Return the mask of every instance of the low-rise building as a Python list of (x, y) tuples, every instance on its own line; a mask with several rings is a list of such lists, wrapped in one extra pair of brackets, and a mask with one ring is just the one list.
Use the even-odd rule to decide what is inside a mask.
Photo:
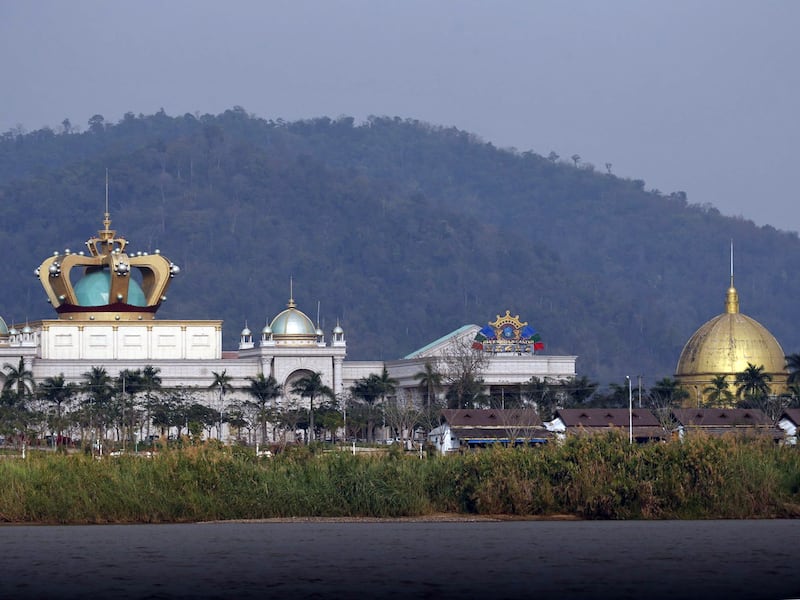
[(668, 433), (654, 413), (646, 409), (600, 408), (576, 408), (572, 409), (557, 409), (553, 420), (546, 423), (548, 429), (562, 439), (570, 435), (582, 436), (617, 431), (636, 442), (662, 441), (670, 438)]
[(758, 409), (697, 408), (691, 409), (675, 409), (670, 412), (675, 424), (674, 430), (680, 439), (693, 435), (701, 434), (714, 436), (729, 435), (754, 436), (766, 436), (777, 441), (784, 439), (784, 432), (769, 419), (764, 412)]
[(507, 446), (526, 446), (547, 443), (553, 436), (545, 427), (535, 411), (529, 407), (519, 409), (443, 409), (441, 425), (433, 429), (428, 436), (429, 444), (442, 454), (497, 445)]

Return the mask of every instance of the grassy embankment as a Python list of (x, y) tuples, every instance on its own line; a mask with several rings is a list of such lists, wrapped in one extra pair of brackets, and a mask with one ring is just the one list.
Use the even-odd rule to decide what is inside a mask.
[(443, 512), (489, 515), (537, 516), (562, 515), (601, 519), (700, 518), (762, 518), (800, 516), (800, 448), (732, 439), (697, 438), (683, 443), (655, 444), (630, 447), (622, 437), (612, 435), (531, 449), (500, 449), (456, 456), (421, 459), (394, 452), (381, 456), (354, 456), (347, 452), (312, 452), (304, 447), (269, 459), (255, 457), (251, 449), (199, 447), (161, 452), (151, 459), (127, 456), (96, 460), (84, 455), (31, 454), (27, 459), (0, 460), (0, 522), (92, 523), (173, 522), (281, 517), (387, 517), (420, 516)]

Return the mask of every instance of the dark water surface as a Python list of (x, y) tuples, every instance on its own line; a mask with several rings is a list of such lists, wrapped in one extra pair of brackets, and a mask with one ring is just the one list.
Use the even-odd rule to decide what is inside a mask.
[(72, 526), (0, 526), (0, 598), (336, 598), (570, 598), (750, 598), (759, 599), (800, 598), (800, 520), (765, 520), (761, 521), (486, 522), (375, 522), (213, 523), (178, 525)]

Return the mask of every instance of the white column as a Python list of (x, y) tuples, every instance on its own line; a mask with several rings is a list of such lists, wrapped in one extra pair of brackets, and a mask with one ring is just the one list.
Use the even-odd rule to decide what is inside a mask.
[(340, 357), (334, 357), (333, 384), (333, 388), (334, 394), (339, 395), (343, 394), (343, 384), (342, 369), (343, 359)]
[(261, 361), (261, 369), (264, 376), (266, 378), (270, 376), (272, 371), (272, 356), (263, 356), (262, 354)]

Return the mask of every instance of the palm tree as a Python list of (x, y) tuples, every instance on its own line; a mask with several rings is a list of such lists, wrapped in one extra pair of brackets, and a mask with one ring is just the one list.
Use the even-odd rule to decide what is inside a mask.
[(385, 404), (387, 396), (392, 395), (395, 391), (398, 384), (398, 380), (389, 376), (388, 372), (385, 366), (380, 376), (377, 377), (377, 382), (382, 404)]
[(712, 407), (717, 406), (725, 406), (730, 404), (733, 398), (733, 394), (729, 389), (729, 385), (726, 380), (726, 375), (720, 374), (713, 378), (710, 385), (703, 389), (702, 392), (707, 395), (707, 404)]
[(456, 409), (471, 408), (476, 408), (485, 405), (486, 396), (483, 390), (484, 386), (483, 378), (472, 372), (465, 372), (451, 380), (446, 396), (448, 408)]
[(267, 438), (267, 423), (269, 416), (269, 403), (281, 395), (281, 387), (272, 375), (265, 377), (263, 373), (259, 373), (256, 377), (246, 377), (250, 384), (247, 389), (248, 394), (256, 400), (250, 403), (257, 408), (258, 416), (262, 431), (262, 442), (266, 444)]
[(736, 374), (735, 382), (737, 386), (736, 395), (741, 398), (746, 403), (753, 403), (757, 404), (769, 395), (770, 391), (769, 383), (773, 380), (770, 374), (764, 372), (764, 366), (756, 366), (749, 362), (745, 371)]
[[(137, 412), (135, 409), (135, 396), (143, 390), (143, 377), (141, 369), (130, 370), (124, 368), (115, 380), (115, 390), (118, 395), (120, 412), (115, 416), (119, 417), (120, 428), (119, 432), (122, 437), (122, 445), (124, 451), (127, 439), (132, 438), (137, 417)], [(127, 426), (127, 435), (125, 430)]]
[(591, 381), (585, 374), (579, 377), (573, 377), (564, 383), (563, 388), (567, 395), (566, 403), (572, 406), (580, 406), (586, 403), (598, 388), (599, 383)]
[(656, 407), (669, 408), (679, 407), (689, 396), (689, 392), (684, 388), (676, 380), (666, 377), (658, 381), (650, 388), (649, 392), (650, 400)]
[(351, 387), (351, 391), (355, 397), (361, 398), (368, 407), (367, 412), (367, 440), (372, 442), (374, 438), (373, 431), (375, 424), (375, 413), (374, 409), (378, 399), (380, 398), (382, 406), (385, 406), (386, 397), (394, 393), (398, 382), (397, 380), (389, 376), (387, 369), (384, 367), (381, 375), (371, 374), (368, 377), (357, 380)]
[(141, 389), (144, 393), (146, 413), (147, 438), (149, 442), (150, 435), (151, 415), (156, 403), (157, 398), (155, 392), (161, 391), (162, 385), (162, 380), (159, 374), (161, 369), (147, 364), (142, 371), (141, 380)]
[[(80, 390), (86, 394), (86, 399), (84, 403), (89, 405), (89, 424), (91, 429), (94, 430), (94, 423), (97, 422), (97, 416), (106, 412), (109, 407), (110, 401), (114, 391), (113, 380), (104, 367), (93, 366), (90, 370), (82, 374), (83, 379), (79, 385)], [(106, 424), (107, 413), (100, 423)]]
[(217, 437), (220, 441), (222, 438), (222, 426), (224, 410), (224, 402), (226, 393), (234, 389), (231, 383), (232, 377), (227, 375), (226, 369), (219, 373), (212, 371), (212, 373), (214, 380), (208, 389), (217, 389), (219, 394), (219, 418), (217, 428)]
[(78, 386), (72, 383), (66, 383), (63, 373), (53, 377), (48, 377), (39, 385), (38, 390), (40, 397), (56, 406), (56, 427), (59, 440), (63, 433), (63, 408), (74, 396), (78, 390)]
[(790, 385), (800, 383), (800, 353), (793, 353), (785, 357), (786, 361), (786, 367), (789, 372), (789, 375), (787, 383)]
[(335, 397), (332, 389), (323, 383), (319, 372), (314, 372), (300, 378), (293, 383), (291, 389), (292, 393), (298, 394), (302, 397), (309, 397), (310, 401), (309, 420), (309, 441), (313, 441), (314, 431), (314, 398), (320, 396), (326, 396), (332, 399)]
[(386, 409), (386, 398), (394, 393), (398, 384), (397, 379), (390, 377), (385, 366), (384, 367), (381, 374), (376, 380), (380, 393), (382, 410), (383, 414), (383, 426), (385, 431), (386, 423), (386, 419), (385, 415)]
[(379, 377), (374, 373), (366, 377), (356, 380), (350, 389), (354, 397), (360, 398), (367, 407), (366, 412), (366, 425), (367, 427), (366, 438), (368, 442), (372, 442), (374, 438), (375, 415), (374, 412), (375, 403), (381, 394), (381, 385), (379, 382)]
[(800, 383), (793, 383), (788, 386), (789, 403), (787, 407), (797, 408), (800, 401)]
[(3, 374), (5, 378), (2, 390), (15, 392), (18, 404), (24, 404), (25, 397), (32, 392), (35, 386), (32, 371), (26, 368), (23, 357), (20, 357), (17, 368), (8, 362), (3, 365)]
[(426, 361), (423, 370), (415, 374), (413, 378), (419, 381), (419, 388), (424, 392), (426, 399), (427, 412), (430, 414), (431, 408), (431, 397), (435, 396), (437, 390), (441, 387), (442, 381), (442, 375), (436, 369), (435, 365), (430, 361)]

